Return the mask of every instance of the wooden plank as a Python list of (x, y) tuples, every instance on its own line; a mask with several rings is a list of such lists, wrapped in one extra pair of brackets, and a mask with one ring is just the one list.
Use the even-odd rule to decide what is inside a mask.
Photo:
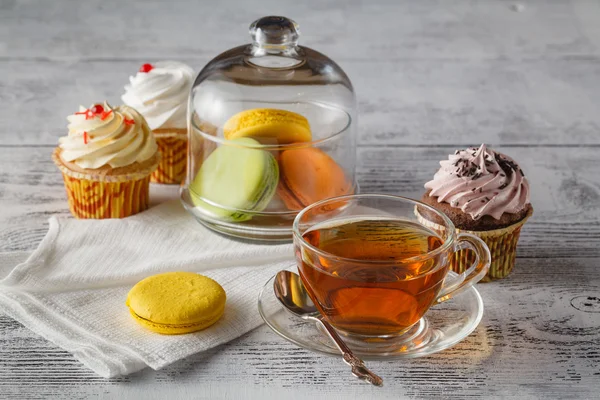
[[(600, 67), (600, 61), (593, 59), (561, 59), (549, 63), (544, 60), (515, 60), (498, 59), (437, 61), (439, 60), (406, 60), (382, 62), (378, 60), (350, 61), (341, 64), (354, 82), (359, 102), (359, 143), (371, 145), (444, 145), (488, 143), (506, 145), (525, 144), (600, 145)], [(88, 62), (84, 61), (10, 61), (0, 62), (0, 84), (3, 106), (0, 110), (0, 120), (8, 122), (0, 125), (0, 144), (17, 144), (54, 145), (59, 137), (66, 134), (66, 116), (74, 112), (80, 104), (88, 106), (94, 102), (105, 100), (118, 105), (129, 76), (137, 71), (140, 64), (150, 59)], [(207, 60), (199, 57), (183, 60), (199, 71)]]
[(463, 342), (444, 352), (422, 359), (395, 361), (372, 361), (368, 364), (387, 380), (382, 389), (374, 389), (352, 378), (347, 368), (339, 358), (322, 356), (295, 347), (277, 336), (264, 326), (228, 344), (181, 361), (160, 371), (146, 371), (123, 378), (107, 380), (97, 377), (66, 353), (6, 317), (0, 317), (0, 393), (12, 395), (16, 398), (65, 398), (95, 396), (134, 398), (143, 395), (150, 398), (181, 398), (196, 397), (200, 392), (203, 398), (254, 398), (261, 395), (266, 399), (281, 395), (294, 399), (312, 397), (319, 399), (363, 398), (374, 394), (382, 398), (406, 397), (415, 399), (483, 397), (556, 398), (593, 398), (596, 394), (600, 360), (600, 331), (596, 328), (600, 322), (600, 314), (574, 308), (574, 299), (584, 296), (600, 296), (600, 269), (594, 260), (577, 258), (555, 259), (519, 259), (515, 274), (503, 281), (479, 285), (486, 307), (483, 321), (476, 331)]
[[(597, 167), (600, 163), (600, 152), (595, 148), (506, 148), (506, 153), (520, 162), (531, 183), (532, 201), (535, 210), (533, 218), (524, 226), (519, 249), (519, 257), (600, 257), (600, 179), (597, 174)], [(0, 149), (0, 227), (0, 251), (26, 250), (35, 248), (45, 233), (44, 224), (51, 215), (69, 215), (61, 176), (50, 159), (51, 147), (10, 147)], [(424, 193), (423, 184), (432, 177), (438, 167), (438, 162), (454, 151), (454, 147), (413, 148), (395, 147), (391, 148), (361, 147), (358, 152), (359, 163), (357, 173), (362, 192), (379, 192), (418, 198)]]
[(579, 0), (523, 3), (520, 10), (510, 2), (478, 2), (431, 0), (415, 2), (390, 0), (373, 2), (326, 0), (319, 3), (275, 0), (248, 1), (224, 0), (216, 4), (192, 0), (164, 3), (141, 0), (122, 2), (115, 0), (97, 0), (81, 2), (52, 2), (48, 4), (25, 0), (11, 0), (0, 3), (0, 37), (6, 38), (0, 45), (0, 58), (65, 59), (128, 59), (153, 58), (157, 55), (167, 58), (178, 58), (194, 54), (209, 58), (229, 48), (249, 41), (248, 26), (254, 19), (266, 15), (284, 15), (295, 19), (301, 25), (301, 43), (330, 55), (337, 60), (426, 58), (437, 59), (514, 57), (519, 58), (599, 55), (600, 31), (595, 17), (600, 13), (600, 5), (592, 0)]

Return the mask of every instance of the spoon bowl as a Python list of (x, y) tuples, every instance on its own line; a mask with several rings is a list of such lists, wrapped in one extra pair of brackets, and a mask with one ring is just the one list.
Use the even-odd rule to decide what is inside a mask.
[(298, 274), (288, 271), (281, 271), (275, 276), (274, 287), (274, 291), (276, 296), (286, 309), (295, 315), (305, 319), (309, 317), (318, 317), (319, 315), (318, 311), (312, 300), (309, 296)]

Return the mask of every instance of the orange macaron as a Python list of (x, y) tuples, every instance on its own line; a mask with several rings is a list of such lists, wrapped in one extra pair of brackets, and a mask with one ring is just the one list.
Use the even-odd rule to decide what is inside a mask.
[(335, 162), (330, 156), (321, 150), (313, 147), (285, 150), (279, 155), (280, 179), (277, 189), (277, 193), (289, 210), (300, 210), (309, 205), (318, 201), (351, 193), (352, 187), (340, 165)]

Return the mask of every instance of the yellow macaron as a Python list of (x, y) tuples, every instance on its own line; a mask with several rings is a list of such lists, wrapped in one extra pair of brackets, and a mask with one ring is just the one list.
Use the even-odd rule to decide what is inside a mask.
[(224, 135), (226, 139), (231, 140), (244, 137), (249, 137), (254, 138), (266, 144), (286, 144), (298, 142), (307, 142), (311, 141), (312, 137), (310, 126), (308, 120), (303, 116), (299, 114), (285, 110), (261, 108), (243, 111), (230, 118), (224, 125)]
[(147, 277), (136, 284), (128, 294), (126, 304), (137, 323), (154, 332), (171, 335), (189, 333), (204, 329), (212, 325), (220, 319), (224, 312), (226, 300), (226, 294), (223, 288), (214, 280), (205, 276), (189, 272), (169, 272)]

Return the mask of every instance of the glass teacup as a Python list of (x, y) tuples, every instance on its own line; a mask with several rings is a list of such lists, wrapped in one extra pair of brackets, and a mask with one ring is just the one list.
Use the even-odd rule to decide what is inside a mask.
[[(311, 298), (325, 319), (344, 335), (365, 338), (391, 338), (403, 335), (418, 322), (432, 305), (445, 301), (474, 285), (486, 275), (490, 262), (490, 252), (485, 243), (475, 236), (463, 233), (457, 234), (451, 221), (442, 213), (418, 201), (396, 196), (365, 194), (339, 197), (318, 202), (302, 210), (295, 219), (293, 227), (295, 252), (301, 278)], [(476, 256), (472, 266), (459, 275), (449, 275), (449, 260), (456, 251), (470, 248)], [(438, 215), (446, 230), (441, 235), (420, 224), (414, 213), (416, 205), (430, 210)]]

